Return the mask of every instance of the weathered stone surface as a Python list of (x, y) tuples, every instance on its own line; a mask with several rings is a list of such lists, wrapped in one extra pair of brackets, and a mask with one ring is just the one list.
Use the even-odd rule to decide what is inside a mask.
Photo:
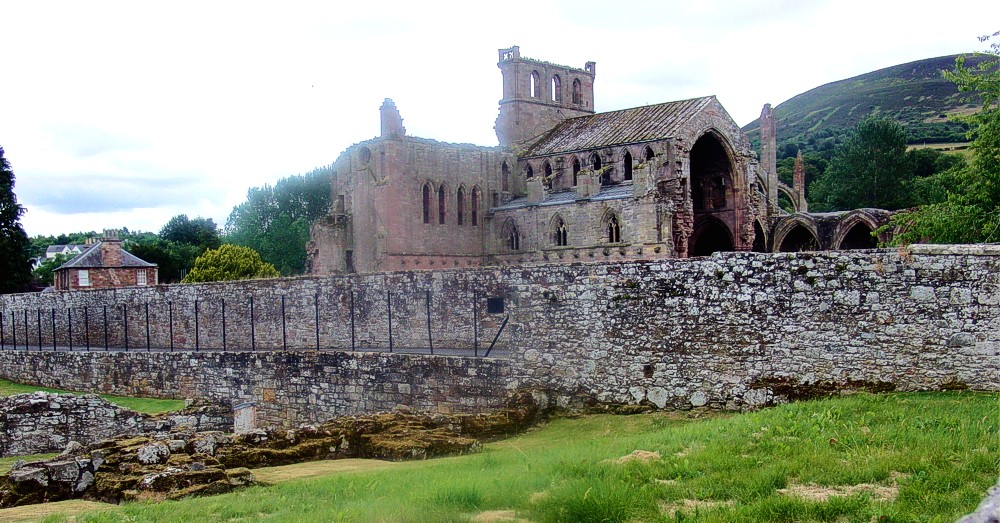
[(232, 415), (229, 410), (218, 406), (196, 405), (179, 413), (155, 415), (142, 414), (115, 405), (93, 394), (81, 395), (36, 392), (0, 398), (0, 456), (21, 455), (60, 451), (65, 455), (72, 455), (84, 444), (89, 444), (120, 434), (134, 434), (175, 429), (204, 430), (219, 429), (226, 430), (232, 427)]
[(976, 511), (960, 519), (957, 523), (1000, 523), (1000, 480), (998, 483), (990, 489), (986, 497), (977, 508)]

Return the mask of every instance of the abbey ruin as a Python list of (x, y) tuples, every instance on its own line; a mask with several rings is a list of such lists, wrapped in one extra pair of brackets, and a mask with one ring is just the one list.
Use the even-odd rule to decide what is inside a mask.
[[(777, 180), (775, 122), (769, 105), (762, 111), (762, 150), (759, 162), (744, 134), (713, 95), (597, 114), (594, 108), (595, 62), (578, 69), (523, 57), (516, 46), (498, 51), (504, 89), (495, 126), (499, 147), (444, 143), (407, 135), (398, 109), (388, 98), (381, 108), (381, 136), (349, 147), (335, 162), (331, 213), (313, 225), (309, 247), (311, 272), (318, 275), (395, 270), (692, 257), (723, 251), (781, 252), (875, 247), (871, 232), (886, 219), (886, 212), (864, 209), (848, 213), (808, 214), (801, 170), (791, 187)], [(781, 192), (794, 204), (794, 212), (787, 212), (778, 205)]]

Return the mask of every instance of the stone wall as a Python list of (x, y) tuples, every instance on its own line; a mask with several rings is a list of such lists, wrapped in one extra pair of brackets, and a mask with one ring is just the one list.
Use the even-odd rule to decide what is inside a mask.
[[(292, 424), (335, 415), (386, 410), (402, 404), (421, 410), (468, 411), (499, 405), (511, 390), (528, 387), (549, 390), (553, 400), (564, 403), (585, 398), (612, 403), (646, 403), (661, 407), (707, 406), (742, 410), (843, 388), (886, 390), (927, 390), (953, 388), (1000, 391), (1000, 246), (914, 247), (912, 251), (892, 250), (778, 254), (722, 253), (709, 258), (396, 273), (83, 292), (4, 296), (2, 300), (8, 344), (12, 317), (23, 332), (22, 311), (54, 305), (99, 307), (103, 300), (120, 299), (133, 308), (158, 299), (206, 303), (223, 298), (235, 303), (256, 295), (259, 303), (288, 295), (287, 329), (297, 344), (308, 346), (315, 330), (313, 296), (321, 295), (321, 339), (344, 339), (346, 297), (353, 291), (359, 304), (358, 330), (377, 344), (385, 326), (380, 303), (385, 293), (412, 298), (393, 315), (400, 337), (416, 344), (426, 333), (424, 290), (434, 291), (434, 337), (458, 347), (471, 345), (472, 317), (494, 327), (509, 313), (511, 321), (503, 337), (510, 350), (509, 360), (350, 352), (151, 352), (83, 354), (19, 349), (0, 351), (0, 375), (36, 383), (121, 393), (207, 398), (216, 401), (257, 401), (262, 422)], [(272, 325), (257, 333), (273, 345), (277, 323), (273, 307), (257, 311)], [(219, 317), (205, 314), (203, 338), (218, 341)], [(175, 325), (175, 342), (191, 343), (189, 317)], [(504, 298), (504, 314), (486, 314), (487, 297)], [(231, 307), (229, 325), (247, 321), (245, 309)], [(229, 342), (245, 347), (247, 332), (239, 332)]]
[(175, 413), (151, 416), (123, 408), (93, 394), (80, 395), (37, 392), (0, 398), (0, 456), (23, 455), (63, 451), (71, 440), (86, 446), (117, 435), (130, 435), (184, 427), (193, 431), (216, 430), (232, 430), (232, 417), (225, 408), (199, 407)]

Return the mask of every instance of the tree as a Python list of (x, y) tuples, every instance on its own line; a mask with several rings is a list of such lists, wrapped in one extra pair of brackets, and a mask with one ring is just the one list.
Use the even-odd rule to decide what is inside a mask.
[[(966, 57), (958, 57), (954, 71), (944, 72), (945, 77), (955, 82), (961, 92), (973, 92), (980, 95), (983, 105), (977, 113), (963, 119), (973, 126), (970, 131), (972, 158), (968, 165), (958, 165), (945, 172), (933, 187), (939, 194), (943, 192), (943, 199), (891, 217), (889, 226), (896, 230), (893, 244), (926, 243), (971, 243), (1000, 241), (1000, 43), (994, 42), (985, 54), (993, 58), (979, 62), (976, 67), (966, 67)], [(1000, 32), (979, 38), (983, 42), (999, 36)]]
[(306, 245), (309, 240), (309, 229), (311, 222), (326, 214), (330, 207), (330, 183), (333, 176), (332, 165), (315, 169), (305, 175), (293, 176), (282, 179), (273, 187), (268, 185), (249, 189), (247, 201), (235, 207), (227, 220), (225, 238), (227, 242), (250, 247), (259, 252), (262, 258), (280, 270), (283, 275), (302, 274), (306, 267)]
[(849, 134), (843, 144), (837, 147), (826, 171), (810, 188), (817, 210), (841, 210), (870, 207), (888, 209), (898, 209), (913, 203), (906, 192), (913, 177), (914, 169), (911, 159), (906, 155), (906, 133), (902, 126), (891, 119), (871, 116), (862, 120)]
[(159, 235), (162, 239), (178, 243), (197, 246), (201, 252), (217, 248), (222, 244), (217, 226), (211, 218), (196, 217), (190, 220), (185, 213), (172, 218), (162, 228)]
[(19, 221), (24, 212), (24, 208), (18, 204), (13, 190), (15, 182), (15, 177), (9, 163), (4, 156), (4, 150), (0, 146), (0, 293), (20, 292), (26, 290), (31, 280), (30, 249), (30, 241)]
[(43, 286), (52, 286), (54, 281), (54, 270), (59, 267), (67, 261), (75, 256), (60, 253), (51, 258), (45, 259), (37, 268), (33, 270), (33, 275), (36, 282)]
[(126, 242), (125, 249), (141, 259), (158, 265), (158, 278), (160, 283), (176, 283), (181, 281), (193, 265), (201, 250), (197, 245), (169, 241), (151, 234), (151, 236)]
[(218, 248), (207, 250), (195, 260), (194, 266), (183, 279), (184, 283), (255, 279), (280, 277), (280, 274), (274, 266), (263, 261), (257, 252), (247, 247), (230, 244), (224, 244)]

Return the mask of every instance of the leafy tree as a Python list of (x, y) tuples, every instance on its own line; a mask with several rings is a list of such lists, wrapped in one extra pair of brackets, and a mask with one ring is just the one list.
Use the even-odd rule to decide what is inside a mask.
[(185, 213), (172, 218), (162, 228), (159, 235), (162, 239), (178, 243), (197, 246), (201, 252), (217, 248), (222, 244), (218, 227), (211, 218), (196, 217), (190, 220)]
[(193, 265), (201, 250), (197, 245), (169, 241), (154, 235), (126, 242), (125, 249), (141, 259), (158, 265), (158, 278), (161, 283), (179, 283)]
[(282, 179), (273, 187), (269, 185), (250, 189), (245, 202), (235, 207), (227, 220), (225, 238), (227, 242), (250, 247), (259, 252), (262, 258), (279, 269), (283, 275), (302, 274), (306, 269), (306, 245), (309, 240), (309, 227), (312, 221), (326, 214), (330, 207), (330, 184), (333, 174), (332, 165), (316, 169), (306, 174)]
[(194, 266), (188, 274), (183, 278), (184, 283), (222, 281), (280, 277), (280, 274), (274, 266), (263, 261), (257, 252), (247, 247), (230, 244), (224, 244), (218, 248), (207, 250), (195, 260)]
[(39, 284), (43, 286), (49, 286), (53, 285), (54, 270), (61, 266), (65, 262), (73, 258), (75, 256), (60, 253), (52, 258), (47, 258), (32, 272), (35, 280)]
[(906, 132), (899, 124), (890, 119), (878, 117), (867, 117), (856, 126), (841, 145), (836, 148), (832, 159), (825, 173), (810, 189), (817, 210), (842, 210), (869, 207), (889, 209), (897, 209), (913, 203), (907, 192), (914, 171), (912, 162), (906, 153)]
[[(972, 160), (967, 166), (958, 165), (941, 174), (934, 187), (944, 196), (941, 200), (894, 216), (889, 223), (897, 232), (892, 243), (903, 244), (922, 242), (937, 243), (971, 243), (1000, 241), (1000, 43), (993, 42), (985, 55), (990, 56), (973, 67), (966, 67), (966, 57), (958, 57), (953, 71), (943, 73), (945, 77), (955, 82), (961, 92), (973, 92), (979, 94), (983, 102), (981, 110), (964, 119), (973, 126), (970, 132)], [(999, 36), (998, 32), (979, 39), (984, 42)]]
[(4, 150), (0, 146), (0, 293), (7, 293), (25, 291), (31, 280), (30, 251), (30, 241), (19, 220), (24, 212), (24, 208), (18, 204), (13, 190), (15, 182), (15, 177), (9, 163), (4, 156)]

